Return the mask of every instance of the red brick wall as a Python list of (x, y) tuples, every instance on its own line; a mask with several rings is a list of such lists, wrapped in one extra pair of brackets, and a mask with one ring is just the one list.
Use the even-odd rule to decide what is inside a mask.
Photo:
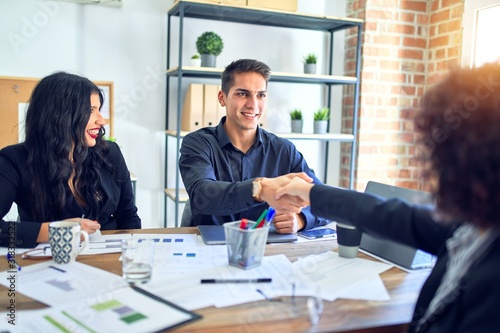
[[(364, 19), (362, 48), (359, 125), (355, 188), (362, 191), (369, 179), (399, 186), (417, 189), (425, 189), (425, 185), (420, 179), (417, 162), (415, 158), (415, 137), (412, 120), (420, 98), (428, 86), (437, 80), (440, 74), (452, 65), (459, 64), (461, 45), (461, 23), (464, 0), (348, 0), (347, 15)], [(341, 186), (348, 187), (349, 159), (349, 146), (344, 144), (342, 151), (341, 166)], [(343, 111), (343, 127), (345, 132), (349, 132), (352, 124), (352, 107), (345, 107)], [(351, 31), (346, 38), (347, 48), (346, 59), (353, 59), (355, 31)], [(352, 101), (354, 88), (348, 86), (343, 93), (345, 102)], [(354, 75), (354, 61), (346, 63), (346, 75)]]

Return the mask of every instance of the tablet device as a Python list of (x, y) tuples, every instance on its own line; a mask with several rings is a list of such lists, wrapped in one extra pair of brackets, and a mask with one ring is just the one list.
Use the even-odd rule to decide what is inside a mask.
[[(226, 244), (225, 238), (224, 227), (221, 225), (198, 225), (197, 227), (202, 238), (205, 244), (210, 245), (221, 245)], [(297, 234), (281, 234), (277, 232), (272, 228), (270, 228), (267, 239), (267, 243), (281, 243), (292, 242), (297, 240)]]
[(320, 229), (314, 229), (306, 230), (299, 232), (298, 231), (298, 235), (303, 237), (307, 239), (328, 238), (329, 237), (333, 239), (336, 235), (336, 230), (328, 228), (324, 228)]

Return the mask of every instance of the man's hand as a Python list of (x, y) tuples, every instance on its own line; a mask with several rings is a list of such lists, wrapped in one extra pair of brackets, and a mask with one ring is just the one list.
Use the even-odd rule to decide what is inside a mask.
[(262, 178), (261, 182), (262, 190), (260, 195), (260, 199), (266, 202), (278, 212), (291, 213), (296, 214), (300, 213), (303, 207), (307, 206), (307, 203), (298, 196), (283, 194), (277, 201), (276, 196), (276, 192), (281, 188), (287, 185), (295, 178), (299, 179), (305, 183), (312, 182), (312, 178), (311, 178), (302, 172), (300, 173), (293, 173), (278, 177), (272, 178)]
[(278, 201), (283, 198), (287, 198), (291, 196), (297, 197), (305, 206), (310, 205), (310, 191), (314, 185), (299, 178), (300, 177), (296, 177), (292, 179), (288, 183), (276, 191), (276, 195), (275, 199)]
[(286, 234), (287, 233), (296, 233), (306, 225), (302, 219), (300, 214), (277, 212), (273, 220), (274, 227), (278, 233)]

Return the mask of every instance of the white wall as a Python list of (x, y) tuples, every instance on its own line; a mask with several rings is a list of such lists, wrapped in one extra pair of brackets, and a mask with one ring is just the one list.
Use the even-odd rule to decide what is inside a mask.
[[(113, 81), (115, 90), (115, 106), (114, 135), (121, 147), (129, 168), (137, 177), (137, 205), (145, 228), (163, 226), (163, 181), (165, 139), (164, 134), (165, 116), (166, 14), (174, 0), (124, 0), (121, 8), (109, 7), (101, 5), (84, 5), (52, 0), (0, 0), (0, 76), (42, 77), (60, 69), (82, 75), (94, 80)], [(221, 34), (225, 44), (224, 50), (217, 60), (217, 67), (223, 67), (236, 58), (255, 58), (266, 62), (274, 71), (302, 73), (302, 56), (312, 51), (320, 55), (320, 62), (326, 59), (325, 34), (317, 32), (254, 26), (191, 19), (185, 21), (184, 63), (188, 63), (190, 57), (195, 51), (195, 39), (204, 31), (211, 30)], [(302, 108), (306, 117), (304, 132), (312, 132), (312, 113), (323, 104), (324, 90), (313, 85), (295, 85), (272, 83), (269, 88), (268, 124), (271, 130), (279, 132), (289, 132), (289, 111), (294, 108)], [(334, 7), (326, 0), (299, 0), (299, 12), (336, 16), (345, 16), (345, 5), (342, 0)], [(316, 143), (295, 142), (310, 164), (319, 175), (323, 175), (323, 153), (310, 147)], [(177, 65), (176, 52), (177, 39), (173, 38), (174, 55), (170, 65)], [(173, 206), (169, 206), (168, 225), (173, 226)], [(328, 183), (335, 184), (336, 173), (329, 171)], [(338, 38), (336, 44), (343, 49), (343, 38)], [(319, 71), (325, 74), (324, 63), (320, 63)], [(175, 115), (170, 115), (170, 124), (175, 124)], [(337, 167), (337, 160), (328, 167)], [(168, 161), (171, 166), (176, 161)], [(338, 66), (343, 67), (339, 59)]]

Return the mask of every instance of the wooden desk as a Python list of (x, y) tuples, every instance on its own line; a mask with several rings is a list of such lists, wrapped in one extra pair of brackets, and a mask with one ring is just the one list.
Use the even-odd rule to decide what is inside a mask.
[[(324, 302), (324, 309), (319, 322), (315, 327), (311, 327), (308, 317), (305, 297), (298, 297), (294, 306), (289, 298), (284, 302), (259, 301), (223, 308), (209, 307), (194, 311), (203, 316), (203, 319), (176, 329), (175, 332), (201, 332), (205, 333), (238, 332), (346, 332), (354, 333), (369, 332), (385, 333), (404, 332), (411, 317), (418, 293), (428, 273), (420, 272), (409, 274), (397, 268), (393, 268), (381, 274), (383, 281), (391, 296), (391, 300), (384, 302), (339, 299), (333, 302)], [(284, 253), (292, 262), (301, 257), (336, 249), (335, 240), (294, 244), (267, 245), (265, 255)], [(121, 265), (117, 259), (120, 254), (102, 254), (91, 256), (79, 256), (77, 260), (83, 263), (93, 266), (121, 275)], [(44, 304), (17, 293), (16, 298), (16, 305), (18, 310), (44, 308)], [(150, 229), (134, 230), (133, 233), (197, 233), (197, 228), (168, 228), (164, 229)], [(6, 304), (6, 290), (5, 286), (0, 286), (0, 307), (4, 309)], [(16, 254), (21, 267), (40, 262), (33, 260), (23, 260)], [(102, 234), (118, 234), (126, 231), (110, 231)], [(368, 258), (365, 254), (360, 253), (359, 257)]]

